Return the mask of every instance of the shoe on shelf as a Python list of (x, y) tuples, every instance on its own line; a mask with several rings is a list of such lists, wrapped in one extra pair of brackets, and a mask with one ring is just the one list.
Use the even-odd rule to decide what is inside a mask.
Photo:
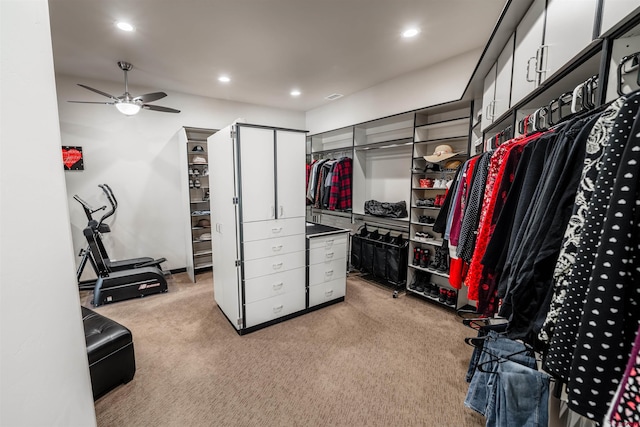
[(199, 170), (194, 168), (193, 171), (193, 175), (195, 176), (199, 176), (200, 174)]
[(435, 203), (436, 199), (433, 198), (429, 198), (423, 201), (423, 206), (428, 207), (435, 207)]
[(424, 250), (422, 253), (420, 260), (419, 265), (421, 268), (427, 268), (429, 261), (430, 257), (430, 253), (428, 250)]
[(194, 182), (194, 186), (195, 188), (199, 188), (201, 187), (201, 183), (200, 183), (199, 179), (195, 179)]
[(439, 294), (438, 298), (439, 302), (446, 303), (448, 292), (446, 289), (442, 288), (439, 290)]
[(192, 188), (190, 189), (194, 188), (194, 183), (192, 179), (190, 179), (189, 182), (189, 188)]
[(456, 306), (457, 299), (457, 295), (456, 291), (452, 290), (448, 290), (447, 294), (446, 303), (448, 305), (452, 306)]
[(413, 282), (409, 285), (409, 289), (411, 290), (415, 290), (418, 284), (417, 276), (415, 276)]
[(435, 255), (430, 263), (428, 267), (433, 270), (437, 270), (437, 269), (441, 262), (441, 249), (440, 247), (436, 247), (435, 251)]
[(440, 272), (441, 273), (447, 273), (449, 268), (448, 263), (448, 254), (444, 253), (443, 249), (441, 252), (440, 260), (437, 267), (436, 266), (436, 271)]
[(414, 255), (412, 263), (414, 266), (418, 266), (420, 264), (421, 256), (421, 251), (422, 251), (420, 247), (416, 247), (415, 249), (414, 247)]
[(437, 285), (433, 284), (432, 285), (430, 295), (433, 298), (439, 298), (440, 293), (440, 289)]
[(429, 282), (424, 285), (424, 290), (423, 292), (425, 296), (430, 296), (431, 291), (433, 286), (436, 286), (432, 284), (434, 283)]
[(425, 217), (424, 223), (427, 225), (434, 225), (435, 223), (435, 219), (432, 217)]

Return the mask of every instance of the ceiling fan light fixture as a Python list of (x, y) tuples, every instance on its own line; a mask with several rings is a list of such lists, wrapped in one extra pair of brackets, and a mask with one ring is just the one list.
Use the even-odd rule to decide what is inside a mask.
[(140, 111), (141, 107), (139, 104), (132, 102), (128, 102), (124, 101), (126, 102), (119, 102), (115, 104), (116, 108), (123, 114), (128, 116), (132, 116), (137, 114)]
[(131, 32), (135, 31), (135, 27), (132, 25), (126, 22), (120, 21), (121, 22), (116, 22), (116, 27), (121, 30), (127, 32)]
[(420, 32), (421, 31), (417, 28), (409, 28), (402, 33), (402, 36), (405, 38), (411, 38), (417, 36)]

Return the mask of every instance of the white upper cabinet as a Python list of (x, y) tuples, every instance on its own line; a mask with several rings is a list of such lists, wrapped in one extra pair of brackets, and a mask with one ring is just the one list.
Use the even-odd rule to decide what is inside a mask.
[(482, 101), (483, 108), (481, 129), (483, 130), (493, 123), (494, 115), (495, 85), (497, 64), (494, 64), (484, 79), (484, 89)]
[(510, 106), (510, 100), (512, 75), (514, 40), (514, 36), (512, 35), (499, 56), (496, 65), (496, 81), (495, 86), (494, 111), (494, 119), (500, 116), (508, 110)]
[(300, 132), (293, 132), (278, 130), (276, 131), (277, 169), (276, 176), (277, 200), (278, 218), (284, 218), (305, 217), (305, 203), (304, 203), (306, 191), (305, 174), (305, 163), (300, 160), (305, 158), (305, 134)]
[(521, 100), (538, 86), (540, 82), (539, 77), (539, 64), (540, 48), (543, 42), (545, 11), (545, 0), (535, 0), (517, 27), (515, 35), (515, 48), (513, 62), (513, 71), (511, 104), (514, 105)]
[(597, 0), (548, 0), (546, 18), (544, 41), (541, 52), (542, 64), (539, 64), (540, 80), (542, 83), (555, 72), (568, 62), (593, 40), (594, 27), (597, 5)]
[(600, 34), (603, 34), (612, 28), (616, 24), (634, 11), (640, 11), (640, 2), (637, 0), (603, 0), (602, 18), (602, 22)]
[[(243, 201), (242, 206), (242, 221), (246, 222), (276, 219), (275, 190), (274, 130), (270, 129), (239, 126), (238, 131), (240, 154), (241, 197)], [(304, 139), (301, 145), (304, 151)]]

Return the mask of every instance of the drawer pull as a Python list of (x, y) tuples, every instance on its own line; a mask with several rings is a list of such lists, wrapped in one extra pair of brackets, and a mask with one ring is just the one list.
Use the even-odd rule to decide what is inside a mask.
[(334, 254), (334, 252), (329, 252), (331, 253), (326, 253), (325, 256), (327, 258), (333, 258)]
[(274, 252), (280, 251), (282, 249), (283, 245), (277, 245), (279, 246), (273, 246), (272, 249)]
[(328, 248), (332, 246), (334, 242), (334, 239), (329, 239), (331, 240), (326, 240), (325, 245)]
[(273, 311), (274, 313), (278, 313), (282, 311), (283, 310), (283, 306), (281, 303), (281, 305), (274, 307), (273, 306)]
[(327, 270), (329, 271), (325, 271), (325, 275), (327, 276), (331, 276), (333, 274), (333, 270)]
[(277, 227), (279, 228), (272, 228), (272, 233), (280, 233), (282, 231), (282, 227)]
[(333, 292), (332, 288), (331, 290), (325, 291), (325, 296), (327, 297), (331, 297), (333, 293)]
[(273, 290), (276, 291), (281, 290), (283, 286), (283, 282), (281, 282), (279, 283), (273, 284)]
[(277, 264), (273, 264), (272, 266), (274, 270), (276, 270), (282, 268), (283, 264), (282, 262), (281, 262)]

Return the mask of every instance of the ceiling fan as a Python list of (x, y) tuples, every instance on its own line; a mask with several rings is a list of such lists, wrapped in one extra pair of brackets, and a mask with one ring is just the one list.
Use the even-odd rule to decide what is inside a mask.
[(180, 113), (180, 110), (167, 107), (147, 104), (163, 98), (168, 95), (163, 92), (157, 92), (145, 94), (134, 97), (128, 92), (128, 81), (127, 72), (133, 69), (132, 64), (120, 60), (117, 64), (124, 72), (125, 90), (124, 94), (118, 97), (112, 95), (94, 88), (81, 84), (77, 85), (104, 96), (110, 98), (112, 102), (67, 101), (74, 103), (100, 104), (113, 105), (122, 113), (128, 116), (135, 115), (142, 109), (146, 109), (154, 111), (173, 113)]

